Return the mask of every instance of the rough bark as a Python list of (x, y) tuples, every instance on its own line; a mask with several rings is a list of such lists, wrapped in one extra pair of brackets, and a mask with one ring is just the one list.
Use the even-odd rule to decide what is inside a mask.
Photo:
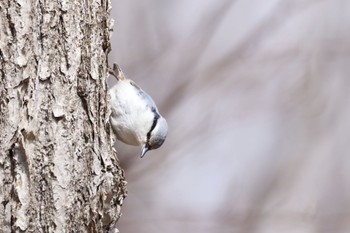
[(43, 0), (21, 1), (0, 1), (0, 185), (0, 232), (117, 232), (116, 223), (121, 214), (120, 209), (126, 193), (124, 175), (112, 146), (112, 134), (109, 122), (110, 110), (108, 106), (107, 83), (107, 56), (110, 49), (109, 41), (112, 24), (108, 18), (111, 5), (108, 0), (47, 1)]

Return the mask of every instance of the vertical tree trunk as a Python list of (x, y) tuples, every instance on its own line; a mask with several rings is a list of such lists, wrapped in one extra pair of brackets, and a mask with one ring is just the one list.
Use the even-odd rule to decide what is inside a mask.
[(120, 208), (126, 193), (123, 171), (119, 166), (117, 157), (112, 145), (112, 137), (109, 121), (109, 113), (106, 77), (107, 77), (107, 55), (110, 49), (110, 33), (112, 24), (109, 19), (110, 4), (109, 0), (96, 1), (92, 0), (58, 1), (42, 0), (23, 1), (1, 0), (0, 5), (0, 187), (0, 232), (117, 232), (115, 224), (120, 215)]

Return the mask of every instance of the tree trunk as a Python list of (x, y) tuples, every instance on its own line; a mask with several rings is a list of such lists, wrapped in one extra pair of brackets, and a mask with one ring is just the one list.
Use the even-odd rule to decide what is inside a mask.
[(110, 35), (112, 24), (108, 18), (111, 6), (109, 0), (96, 1), (92, 0), (60, 1), (38, 0), (24, 1), (1, 0), (0, 5), (0, 188), (0, 232), (118, 232), (115, 225), (120, 215), (120, 208), (126, 193), (124, 175), (112, 146), (113, 139), (109, 121), (110, 111), (107, 92), (107, 56), (110, 49)]

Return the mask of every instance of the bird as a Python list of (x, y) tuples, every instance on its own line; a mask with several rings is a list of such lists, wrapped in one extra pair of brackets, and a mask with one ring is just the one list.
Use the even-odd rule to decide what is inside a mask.
[(118, 65), (114, 64), (112, 69), (109, 68), (109, 73), (117, 79), (116, 84), (109, 90), (111, 111), (110, 120), (112, 128), (118, 140), (130, 145), (141, 146), (140, 158), (143, 158), (147, 151), (159, 148), (165, 141), (168, 131), (168, 125), (166, 120), (160, 113), (153, 99), (133, 81), (126, 78), (124, 74)]

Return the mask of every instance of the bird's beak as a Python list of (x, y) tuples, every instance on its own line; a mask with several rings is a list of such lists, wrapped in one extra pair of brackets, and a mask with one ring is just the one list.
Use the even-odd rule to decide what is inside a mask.
[(141, 156), (140, 154), (141, 158), (143, 158), (143, 157), (149, 149), (148, 146), (148, 144), (146, 143), (144, 144), (143, 145), (141, 151)]

